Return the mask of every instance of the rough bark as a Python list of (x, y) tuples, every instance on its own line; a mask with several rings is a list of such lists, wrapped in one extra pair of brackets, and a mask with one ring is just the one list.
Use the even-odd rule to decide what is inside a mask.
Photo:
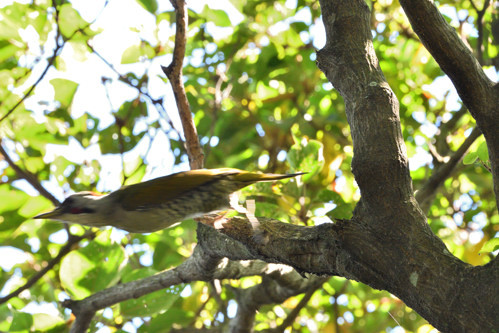
[[(425, 217), (414, 198), (403, 139), (401, 133), (397, 100), (381, 72), (372, 44), (369, 22), (370, 12), (364, 1), (320, 1), (327, 40), (325, 47), (318, 52), (317, 64), (345, 100), (347, 117), (351, 129), (354, 147), (352, 169), (361, 192), (361, 199), (356, 207), (352, 221), (337, 223), (331, 230), (337, 239), (336, 251), (329, 250), (331, 255), (343, 253), (348, 259), (343, 268), (331, 267), (330, 272), (338, 272), (349, 278), (354, 278), (378, 289), (385, 289), (396, 295), (440, 330), (448, 332), (490, 331), (499, 326), (496, 298), (499, 293), (499, 268), (497, 262), (481, 267), (473, 267), (452, 256), (441, 241), (429, 229)], [(465, 92), (463, 100), (474, 116), (491, 121), (497, 116), (498, 112), (476, 110), (483, 103), (477, 103), (475, 99), (497, 100), (497, 94), (491, 98), (494, 89), (473, 58), (470, 68), (459, 71), (453, 79), (459, 92)], [(490, 159), (496, 158), (499, 151), (496, 145), (497, 127), (496, 121), (495, 133), (491, 133), (490, 124), (480, 126), (486, 137), (490, 150), (496, 149)], [(420, 26), (434, 26), (442, 23), (418, 14)], [(475, 74), (461, 78), (462, 72), (470, 70)], [(461, 66), (462, 62), (453, 62), (451, 67)], [(445, 45), (446, 51), (455, 45)], [(471, 87), (475, 87), (476, 93), (470, 93)], [(439, 38), (435, 30), (432, 38)], [(465, 52), (458, 47), (456, 52)]]
[(433, 1), (426, 0), (416, 1), (401, 0), (400, 2), (414, 30), (423, 44), (435, 59), (441, 68), (449, 77), (453, 83), (461, 99), (475, 119), (486, 140), (488, 148), (494, 182), (494, 189), (496, 197), (496, 203), (499, 207), (499, 85), (491, 81), (484, 73), (477, 59), (459, 37), (455, 31), (445, 20), (438, 10)]

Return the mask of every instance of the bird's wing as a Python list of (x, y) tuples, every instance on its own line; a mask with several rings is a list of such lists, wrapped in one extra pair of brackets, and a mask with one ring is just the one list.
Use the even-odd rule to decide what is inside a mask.
[(199, 186), (210, 182), (221, 177), (239, 174), (242, 170), (227, 168), (221, 169), (205, 169), (193, 170), (177, 173), (136, 184), (125, 187), (113, 193), (118, 199), (124, 209), (130, 211), (155, 207), (165, 203), (170, 200), (177, 198)]

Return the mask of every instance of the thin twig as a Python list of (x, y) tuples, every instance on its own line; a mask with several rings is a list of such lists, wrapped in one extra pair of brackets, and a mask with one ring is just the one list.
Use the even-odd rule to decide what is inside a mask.
[(483, 7), (480, 11), (477, 7), (472, 0), (471, 3), (474, 8), (477, 12), (477, 27), (478, 35), (476, 48), (477, 56), (478, 61), (483, 65), (484, 64), (483, 53), (482, 46), (483, 48), (483, 43), (484, 33), (483, 29), (484, 25), (483, 18), (487, 9), (488, 8), (490, 4), (490, 0), (485, 0), (484, 5), (483, 3)]
[(28, 98), (36, 87), (45, 76), (49, 69), (53, 64), (58, 55), (59, 52), (65, 44), (64, 41), (61, 45), (59, 42), (61, 34), (58, 23), (59, 17), (57, 8), (55, 14), (57, 30), (55, 40), (56, 46), (51, 57), (50, 57), (46, 66), (42, 73), (35, 83), (33, 84), (19, 101), (4, 115), (0, 119), (0, 123), (12, 114), (17, 108), (20, 105)]
[(30, 288), (32, 286), (46, 274), (50, 270), (58, 263), (59, 263), (66, 254), (70, 252), (73, 245), (84, 239), (88, 238), (92, 238), (95, 234), (89, 231), (81, 236), (70, 235), (66, 245), (62, 247), (57, 256), (50, 260), (46, 266), (34, 275), (23, 285), (11, 293), (4, 297), (0, 298), (0, 305), (6, 302), (12, 298), (17, 296), (23, 291)]
[(424, 212), (428, 209), (434, 196), (436, 191), (451, 174), (459, 162), (473, 143), (481, 134), (479, 128), (475, 126), (475, 128), (458, 149), (450, 158), (447, 163), (441, 165), (424, 184), (418, 191), (415, 196)]
[(185, 56), (186, 42), (186, 33), (188, 18), (186, 12), (186, 4), (184, 0), (170, 0), (176, 12), (176, 26), (175, 45), (171, 64), (167, 67), (162, 66), (163, 71), (170, 81), (172, 86), (184, 132), (186, 143), (185, 143), (191, 169), (198, 169), (203, 167), (204, 161), (204, 154), (200, 144), (196, 129), (192, 118), (191, 111), (182, 80), (182, 72), (183, 60)]
[(43, 187), (36, 176), (32, 173), (26, 170), (21, 169), (12, 159), (2, 145), (2, 141), (0, 138), (0, 154), (2, 155), (9, 165), (15, 172), (20, 179), (24, 179), (31, 185), (43, 196), (52, 202), (56, 207), (61, 203), (54, 196)]
[[(165, 116), (169, 116), (164, 107), (162, 98), (156, 99), (151, 96), (148, 92), (143, 90), (140, 85), (135, 85), (127, 76), (122, 74), (116, 69), (114, 65), (105, 58), (96, 50), (95, 50), (91, 44), (87, 42), (87, 46), (92, 52), (94, 54), (103, 62), (114, 72), (118, 75), (119, 80), (133, 88), (137, 90), (140, 95), (147, 97), (150, 101), (156, 108), (159, 114), (163, 113)], [(167, 121), (169, 126), (177, 133), (179, 137), (181, 137), (180, 133), (175, 127), (173, 123), (169, 117), (167, 117)]]
[(287, 327), (291, 326), (296, 319), (302, 309), (303, 308), (307, 305), (313, 295), (316, 291), (322, 284), (324, 282), (322, 282), (317, 286), (315, 286), (306, 292), (303, 297), (297, 305), (289, 314), (277, 328), (272, 331), (279, 332), (284, 332)]

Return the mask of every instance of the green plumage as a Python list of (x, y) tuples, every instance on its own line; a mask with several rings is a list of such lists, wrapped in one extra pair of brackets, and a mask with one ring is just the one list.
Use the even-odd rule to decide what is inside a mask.
[(183, 196), (191, 195), (197, 191), (209, 192), (216, 197), (220, 195), (226, 196), (244, 187), (259, 181), (268, 181), (297, 176), (298, 174), (291, 174), (287, 175), (254, 173), (236, 169), (228, 168), (223, 168), (219, 169), (200, 169), (181, 172), (125, 187), (111, 194), (118, 196), (118, 200), (123, 208), (129, 211), (139, 209), (144, 209), (157, 207)]
[(298, 176), (304, 173), (286, 174), (266, 174), (250, 172), (229, 168), (219, 169), (202, 169), (183, 172), (124, 187), (108, 195), (97, 196), (89, 192), (78, 193), (69, 197), (57, 208), (51, 212), (34, 217), (37, 218), (49, 218), (91, 226), (100, 226), (111, 225), (132, 232), (151, 232), (168, 227), (177, 222), (229, 207), (229, 195), (238, 190), (255, 182), (276, 180)]

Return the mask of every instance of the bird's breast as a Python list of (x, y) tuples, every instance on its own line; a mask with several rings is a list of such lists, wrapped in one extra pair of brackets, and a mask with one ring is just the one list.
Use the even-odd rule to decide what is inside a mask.
[(157, 231), (171, 226), (174, 224), (190, 218), (198, 217), (208, 213), (224, 209), (229, 207), (229, 194), (238, 189), (231, 180), (217, 180), (219, 181), (200, 186), (182, 194), (177, 197), (162, 201), (158, 204), (140, 206), (133, 210), (127, 210), (120, 208), (113, 216), (113, 225), (117, 227), (131, 232), (144, 233)]

